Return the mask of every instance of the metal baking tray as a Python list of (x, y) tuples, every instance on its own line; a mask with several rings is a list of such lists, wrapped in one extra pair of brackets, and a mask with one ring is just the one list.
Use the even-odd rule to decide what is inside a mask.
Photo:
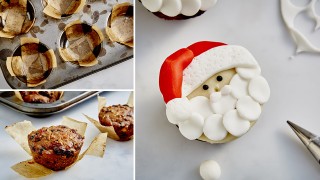
[(0, 91), (0, 103), (14, 110), (27, 115), (39, 117), (52, 115), (63, 111), (68, 109), (92, 97), (93, 97), (100, 93), (97, 91), (64, 91), (62, 98), (55, 102), (46, 104), (42, 103), (29, 103), (23, 102), (16, 97), (14, 93), (14, 91)]
[[(88, 0), (82, 11), (71, 16), (63, 17), (60, 21), (46, 16), (43, 12), (42, 0), (29, 0), (34, 5), (36, 21), (32, 29), (27, 34), (21, 35), (11, 39), (0, 38), (0, 64), (2, 72), (9, 86), (14, 89), (28, 89), (27, 85), (16, 77), (12, 77), (9, 73), (6, 67), (6, 59), (8, 56), (12, 56), (13, 51), (19, 46), (21, 37), (36, 37), (44, 44), (55, 51), (55, 53), (57, 60), (57, 68), (54, 68), (47, 79), (47, 82), (35, 88), (40, 89), (54, 89), (82, 78), (97, 72), (111, 67), (127, 60), (133, 58), (133, 49), (118, 43), (111, 43), (105, 32), (105, 26), (106, 28), (108, 18), (111, 13), (112, 8), (115, 3), (128, 1), (132, 4), (132, 0)], [(69, 23), (76, 20), (80, 20), (92, 25), (93, 24), (99, 27), (105, 37), (98, 59), (99, 63), (97, 65), (90, 67), (82, 67), (70, 62), (65, 62), (61, 59), (57, 49), (61, 35), (62, 35), (64, 27)], [(109, 77), (104, 77), (107, 81)]]

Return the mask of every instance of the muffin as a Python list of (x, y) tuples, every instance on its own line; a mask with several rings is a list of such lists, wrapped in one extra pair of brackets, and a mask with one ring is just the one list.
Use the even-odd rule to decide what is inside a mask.
[(216, 4), (217, 0), (140, 0), (142, 3), (144, 7), (157, 16), (164, 19), (169, 20), (182, 20), (191, 18), (199, 16), (205, 12), (207, 10), (212, 7)]
[(40, 129), (32, 132), (28, 135), (28, 142), (34, 161), (52, 170), (57, 171), (62, 170), (74, 163), (77, 159), (84, 141), (84, 137), (77, 132), (77, 130), (68, 128), (68, 127), (61, 125), (57, 126), (52, 126), (48, 128), (46, 127)]
[(106, 126), (111, 126), (115, 129), (114, 130), (119, 137), (121, 141), (123, 141), (130, 140), (133, 135), (134, 124), (133, 115), (133, 108), (128, 106), (129, 105), (114, 105), (112, 106), (104, 107), (100, 110), (99, 115), (99, 120), (101, 125)]
[(229, 45), (219, 42), (214, 42), (205, 41), (195, 43), (188, 47), (178, 50), (167, 58), (161, 67), (159, 79), (160, 90), (166, 104), (166, 114), (170, 123), (178, 126), (181, 133), (187, 139), (192, 140), (196, 139), (211, 143), (225, 143), (240, 137), (249, 131), (261, 115), (262, 109), (262, 105), (267, 102), (270, 96), (270, 90), (267, 80), (261, 76), (261, 71), (260, 67), (255, 59), (249, 51), (243, 47), (234, 45)]
[(15, 91), (15, 94), (17, 98), (24, 102), (31, 103), (50, 103), (54, 102), (58, 100), (62, 97), (63, 93), (63, 91)]

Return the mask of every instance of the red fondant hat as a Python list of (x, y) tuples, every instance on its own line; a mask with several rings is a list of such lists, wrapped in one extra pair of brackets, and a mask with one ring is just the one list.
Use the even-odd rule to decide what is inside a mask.
[(208, 50), (219, 46), (226, 45), (226, 44), (219, 42), (202, 41), (193, 44), (186, 48), (181, 49), (177, 51), (168, 57), (164, 62), (161, 67), (160, 71), (159, 82), (160, 90), (166, 103), (175, 98), (181, 98), (182, 94), (182, 89), (183, 71), (192, 61), (195, 57)]

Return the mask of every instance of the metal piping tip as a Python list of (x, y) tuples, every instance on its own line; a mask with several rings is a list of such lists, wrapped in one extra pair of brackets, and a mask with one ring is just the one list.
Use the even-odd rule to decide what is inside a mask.
[(316, 159), (319, 163), (320, 157), (320, 138), (316, 135), (305, 129), (289, 121), (287, 121), (287, 122), (291, 128), (296, 134), (299, 138), (312, 154)]

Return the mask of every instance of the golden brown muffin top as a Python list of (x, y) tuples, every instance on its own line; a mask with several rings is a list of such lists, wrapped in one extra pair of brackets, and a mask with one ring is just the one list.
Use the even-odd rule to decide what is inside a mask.
[(29, 145), (32, 151), (40, 154), (44, 153), (49, 154), (64, 155), (68, 157), (69, 156), (73, 156), (75, 151), (79, 151), (81, 148), (83, 144), (84, 138), (83, 136), (77, 133), (77, 130), (68, 128), (68, 127), (61, 125), (58, 126), (44, 127), (38, 130), (34, 131), (33, 131), (28, 135), (28, 139)]

